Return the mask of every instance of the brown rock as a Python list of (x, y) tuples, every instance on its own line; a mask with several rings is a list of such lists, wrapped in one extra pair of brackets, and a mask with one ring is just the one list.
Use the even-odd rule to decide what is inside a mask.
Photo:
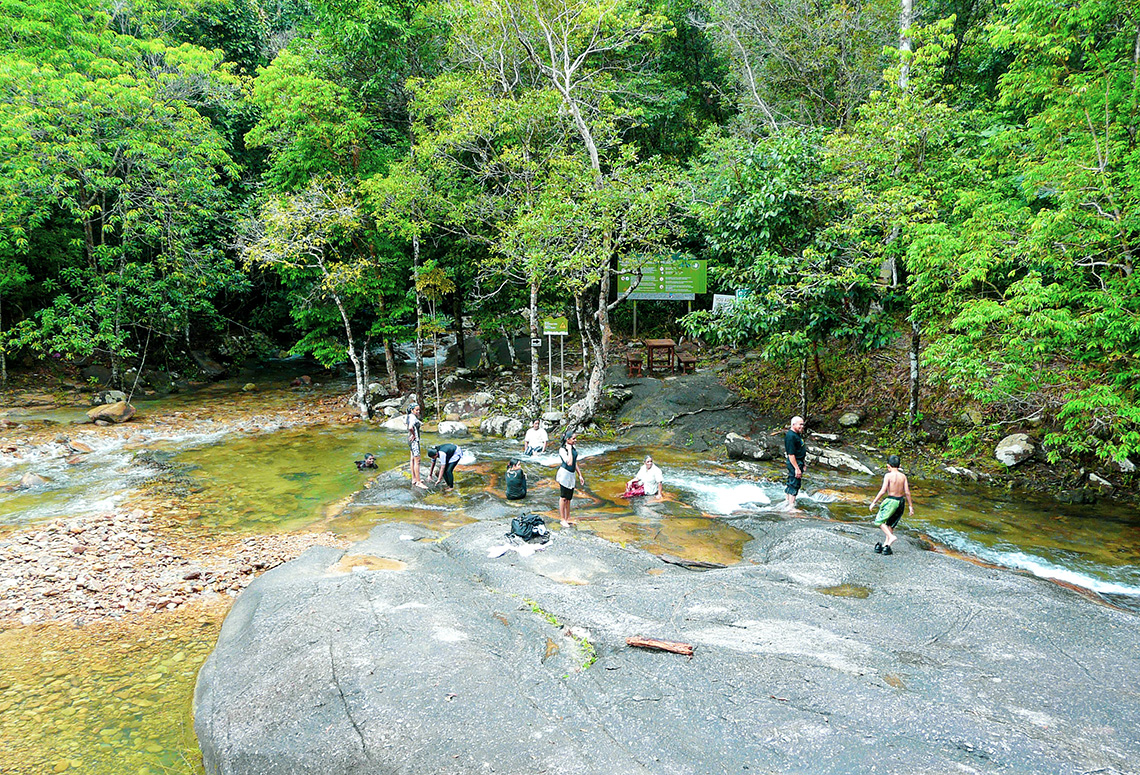
[(116, 403), (97, 406), (87, 412), (87, 416), (93, 420), (96, 424), (100, 424), (101, 420), (110, 423), (120, 423), (128, 421), (135, 415), (136, 409), (125, 401), (121, 401)]

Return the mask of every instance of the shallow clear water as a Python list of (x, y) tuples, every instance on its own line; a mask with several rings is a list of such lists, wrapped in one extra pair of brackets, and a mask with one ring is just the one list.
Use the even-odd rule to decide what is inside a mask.
[(106, 622), (83, 628), (53, 624), (0, 631), (0, 713), (4, 721), (0, 735), (0, 771), (7, 773), (72, 773), (116, 775), (159, 775), (163, 773), (202, 773), (190, 710), (196, 673), (212, 649), (227, 606), (218, 605), (180, 611), (178, 616), (151, 616), (139, 623)]

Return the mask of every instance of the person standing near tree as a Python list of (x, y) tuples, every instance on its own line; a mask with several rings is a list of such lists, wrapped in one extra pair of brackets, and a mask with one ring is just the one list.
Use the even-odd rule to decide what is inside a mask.
[(802, 476), (806, 463), (807, 448), (801, 436), (805, 426), (804, 418), (796, 416), (791, 419), (789, 430), (785, 434), (785, 448), (788, 476), (785, 491), (785, 506), (789, 509), (794, 509), (802, 481)]

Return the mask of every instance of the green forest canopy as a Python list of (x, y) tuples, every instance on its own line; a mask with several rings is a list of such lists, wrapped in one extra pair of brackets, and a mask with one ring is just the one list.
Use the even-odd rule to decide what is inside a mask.
[(1140, 105), (1140, 6), (1120, 0), (942, 0), (914, 5), (912, 24), (901, 30), (898, 4), (792, 0), (276, 0), (0, 0), (0, 368), (14, 356), (103, 359), (121, 380), (125, 364), (178, 365), (195, 348), (256, 336), (331, 363), (364, 360), (372, 347), (409, 341), (471, 314), (482, 329), (527, 335), (542, 309), (578, 319), (591, 356), (590, 394), (597, 394), (612, 335), (613, 271), (619, 257), (687, 252), (709, 260), (711, 291), (751, 290), (725, 316), (697, 311), (680, 322), (689, 333), (713, 342), (747, 342), (789, 366), (822, 347), (874, 350), (905, 334), (920, 343), (923, 376), (1008, 418), (1040, 417), (1050, 423), (1053, 448), (1119, 460), (1140, 451), (1140, 295), (1132, 251), (1137, 248)]

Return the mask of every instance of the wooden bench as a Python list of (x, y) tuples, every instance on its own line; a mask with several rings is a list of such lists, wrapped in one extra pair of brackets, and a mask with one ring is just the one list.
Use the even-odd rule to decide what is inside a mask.
[(631, 377), (638, 376), (638, 377), (642, 376), (643, 358), (639, 353), (627, 353), (626, 359), (628, 374)]
[(685, 351), (678, 351), (676, 354), (677, 364), (681, 373), (688, 373), (696, 370), (697, 358), (693, 353)]

